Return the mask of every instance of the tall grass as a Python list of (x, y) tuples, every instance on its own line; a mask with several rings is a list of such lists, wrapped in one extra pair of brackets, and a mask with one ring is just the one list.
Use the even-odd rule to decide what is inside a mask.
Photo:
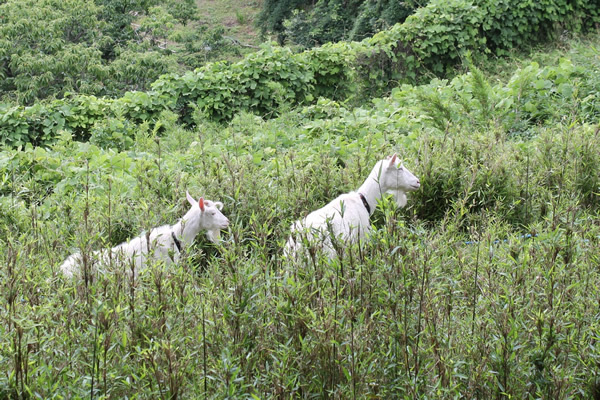
[[(549, 123), (518, 122), (501, 107), (496, 91), (476, 72), (471, 81), (477, 88), (476, 98), (461, 104), (449, 101), (461, 90), (418, 88), (439, 103), (416, 103), (405, 112), (449, 110), (420, 120), (424, 128), (406, 135), (391, 128), (393, 122), (406, 127), (403, 112), (381, 119), (387, 103), (393, 108), (409, 92), (379, 102), (371, 114), (327, 102), (268, 121), (243, 113), (226, 128), (200, 122), (196, 131), (185, 131), (164, 115), (165, 134), (160, 137), (141, 126), (129, 151), (119, 152), (63, 138), (51, 148), (0, 152), (0, 178), (5, 182), (0, 193), (0, 398), (452, 398), (591, 398), (599, 394), (597, 337), (600, 327), (597, 318), (599, 292), (599, 130), (578, 107), (555, 108)], [(382, 199), (373, 217), (373, 236), (356, 246), (340, 247), (336, 258), (327, 261), (317, 251), (297, 260), (286, 260), (281, 253), (292, 221), (360, 184), (376, 160), (397, 150), (422, 182), (422, 190), (411, 195), (407, 209), (398, 210), (389, 198)], [(184, 191), (222, 201), (232, 223), (220, 246), (199, 237), (177, 266), (151, 265), (134, 276), (131, 265), (115, 259), (103, 274), (91, 267), (85, 279), (65, 280), (56, 269), (69, 253), (112, 246), (158, 224), (173, 223), (185, 212)], [(527, 136), (515, 131), (525, 126)]]

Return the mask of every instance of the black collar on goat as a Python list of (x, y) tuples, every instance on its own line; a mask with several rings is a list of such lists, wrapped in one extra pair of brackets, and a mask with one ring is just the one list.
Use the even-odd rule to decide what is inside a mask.
[(181, 253), (182, 249), (182, 245), (180, 240), (176, 237), (175, 233), (173, 231), (171, 232), (173, 240), (179, 252)]
[(358, 193), (365, 207), (369, 214), (371, 213), (371, 209), (370, 206), (365, 197), (362, 193)]

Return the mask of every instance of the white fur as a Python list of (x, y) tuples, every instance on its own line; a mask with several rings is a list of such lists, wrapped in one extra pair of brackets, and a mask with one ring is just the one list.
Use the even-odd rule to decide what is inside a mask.
[[(182, 248), (192, 243), (196, 235), (202, 230), (206, 230), (206, 234), (209, 240), (216, 242), (220, 239), (220, 230), (225, 228), (229, 225), (229, 221), (221, 212), (224, 203), (202, 199), (196, 200), (186, 191), (187, 199), (191, 206), (190, 210), (174, 225), (166, 225), (154, 228), (148, 233), (143, 234), (129, 241), (112, 248), (93, 252), (91, 263), (99, 263), (107, 266), (110, 262), (110, 257), (117, 262), (135, 263), (136, 271), (145, 263), (150, 252), (153, 260), (163, 260), (166, 264), (177, 263), (180, 255), (176, 244), (173, 238), (173, 233), (179, 241)], [(80, 252), (71, 255), (64, 261), (60, 268), (65, 276), (71, 277), (79, 271), (83, 261)]]
[(370, 207), (371, 214), (377, 205), (377, 200), (386, 192), (391, 193), (400, 207), (405, 207), (407, 200), (406, 193), (420, 188), (420, 180), (401, 164), (395, 154), (390, 158), (378, 161), (365, 181), (356, 192), (352, 192), (341, 195), (322, 208), (312, 212), (302, 220), (296, 221), (291, 228), (292, 234), (287, 242), (284, 252), (287, 256), (295, 256), (302, 248), (302, 237), (314, 244), (322, 246), (324, 254), (331, 259), (335, 254), (335, 250), (332, 240), (332, 236), (342, 243), (352, 243), (362, 239), (370, 230), (370, 214), (360, 198), (360, 193), (364, 196)]

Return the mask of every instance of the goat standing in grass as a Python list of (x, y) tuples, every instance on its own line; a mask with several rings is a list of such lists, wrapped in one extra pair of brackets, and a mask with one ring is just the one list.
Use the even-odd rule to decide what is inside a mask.
[[(191, 244), (198, 233), (202, 230), (206, 230), (206, 235), (210, 241), (217, 242), (220, 237), (220, 230), (228, 227), (229, 221), (221, 212), (224, 203), (201, 199), (197, 201), (186, 191), (187, 199), (191, 206), (190, 210), (174, 225), (166, 225), (155, 228), (144, 234), (110, 249), (93, 252), (92, 262), (98, 262), (103, 265), (108, 265), (111, 260), (125, 262), (133, 262), (137, 271), (146, 262), (149, 253), (154, 260), (163, 260), (166, 264), (177, 263), (183, 247)], [(64, 275), (70, 277), (80, 270), (83, 260), (81, 253), (76, 253), (69, 256), (60, 267)]]
[(331, 259), (336, 253), (332, 241), (332, 237), (347, 243), (352, 243), (362, 239), (370, 231), (370, 223), (369, 218), (383, 194), (387, 192), (393, 194), (399, 206), (404, 207), (407, 201), (406, 193), (420, 189), (420, 180), (401, 164), (395, 153), (391, 158), (378, 161), (365, 181), (356, 192), (352, 192), (341, 195), (322, 208), (312, 212), (302, 220), (295, 222), (291, 228), (292, 234), (287, 242), (284, 252), (287, 256), (294, 256), (302, 249), (302, 238), (304, 237), (311, 243), (321, 245), (325, 254)]

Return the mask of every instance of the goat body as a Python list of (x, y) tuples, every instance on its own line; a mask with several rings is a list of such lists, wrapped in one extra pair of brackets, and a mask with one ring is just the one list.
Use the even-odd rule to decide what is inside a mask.
[(306, 238), (310, 242), (315, 244), (320, 243), (325, 254), (331, 259), (335, 254), (334, 241), (339, 240), (345, 243), (353, 243), (365, 237), (370, 230), (370, 215), (374, 210), (378, 199), (386, 192), (393, 194), (396, 201), (400, 207), (405, 206), (407, 201), (406, 193), (420, 188), (420, 180), (401, 164), (395, 154), (390, 158), (378, 161), (365, 181), (357, 191), (341, 195), (323, 207), (307, 215), (303, 220), (297, 221), (291, 227), (292, 234), (285, 245), (284, 253), (288, 256), (295, 256), (302, 248), (302, 237)]
[[(216, 242), (220, 239), (220, 230), (226, 228), (229, 224), (229, 220), (220, 212), (223, 206), (222, 202), (215, 202), (201, 198), (197, 201), (186, 191), (187, 199), (191, 206), (190, 210), (174, 225), (166, 225), (155, 228), (129, 241), (109, 249), (92, 252), (92, 258), (91, 263), (98, 263), (102, 265), (109, 265), (111, 260), (121, 262), (129, 262), (134, 264), (136, 270), (145, 265), (148, 259), (161, 260), (166, 264), (177, 263), (182, 249), (193, 242), (194, 238), (201, 230), (205, 230), (209, 240)], [(60, 268), (65, 276), (72, 276), (79, 271), (84, 261), (80, 252), (71, 255), (64, 261)]]

